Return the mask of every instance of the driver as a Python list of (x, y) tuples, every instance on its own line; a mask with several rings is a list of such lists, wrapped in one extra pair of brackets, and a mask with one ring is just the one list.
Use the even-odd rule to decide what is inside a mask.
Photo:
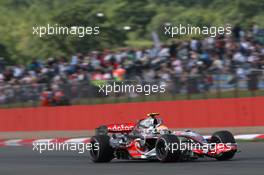
[(142, 120), (139, 125), (141, 125), (139, 126), (146, 129), (147, 128), (153, 128), (153, 129), (157, 127), (157, 126), (161, 124), (161, 123), (160, 119), (156, 118), (156, 116), (159, 116), (159, 113), (151, 113), (147, 114), (148, 117), (147, 118)]
[(139, 147), (143, 148), (145, 145), (145, 136), (144, 136), (147, 132), (147, 135), (153, 133), (160, 132), (161, 130), (168, 129), (166, 126), (162, 125), (162, 120), (159, 118), (156, 117), (159, 116), (159, 113), (149, 113), (148, 115), (147, 113), (147, 118), (144, 119), (139, 122), (138, 127), (138, 128), (134, 130), (133, 135), (139, 138)]
[(147, 116), (149, 117), (144, 120), (151, 125), (148, 126), (148, 129), (155, 129), (155, 132), (161, 133), (159, 132), (163, 131), (167, 131), (169, 130), (167, 126), (166, 128), (166, 126), (161, 123), (163, 123), (161, 119), (160, 118), (156, 118), (156, 116), (159, 116), (159, 113), (151, 113), (146, 115), (149, 115)]

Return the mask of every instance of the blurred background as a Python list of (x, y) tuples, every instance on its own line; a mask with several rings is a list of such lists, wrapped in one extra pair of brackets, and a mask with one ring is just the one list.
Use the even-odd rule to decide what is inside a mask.
[[(0, 6), (0, 107), (52, 106), (80, 104), (89, 104), (169, 100), (220, 98), (259, 96), (264, 96), (264, 10), (264, 0), (187, 0), (183, 1), (179, 0), (75, 0), (2, 0)], [(178, 24), (198, 26), (224, 26), (228, 24), (232, 25), (232, 36), (221, 35), (214, 38), (205, 36), (193, 35), (170, 38), (164, 35), (164, 25), (178, 25)], [(56, 23), (61, 26), (100, 26), (100, 32), (99, 36), (88, 36), (81, 38), (76, 36), (62, 35), (45, 36), (40, 38), (32, 34), (32, 27)], [(146, 96), (142, 93), (113, 93), (106, 96), (98, 92), (98, 85), (105, 85), (115, 82), (123, 81), (129, 84), (166, 84), (166, 93)]]

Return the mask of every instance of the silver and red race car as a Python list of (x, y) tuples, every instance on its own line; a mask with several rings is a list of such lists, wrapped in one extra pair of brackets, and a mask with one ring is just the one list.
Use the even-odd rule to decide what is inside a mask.
[(109, 162), (113, 159), (134, 159), (157, 160), (164, 162), (186, 161), (200, 158), (205, 156), (214, 158), (222, 161), (231, 159), (237, 151), (237, 145), (233, 135), (228, 131), (220, 131), (216, 132), (209, 138), (205, 138), (200, 134), (191, 130), (181, 131), (170, 131), (164, 124), (158, 113), (150, 113), (147, 118), (140, 120), (136, 123), (114, 124), (106, 126), (101, 126), (96, 129), (96, 135), (91, 138), (92, 148), (90, 152), (91, 157), (94, 162)]

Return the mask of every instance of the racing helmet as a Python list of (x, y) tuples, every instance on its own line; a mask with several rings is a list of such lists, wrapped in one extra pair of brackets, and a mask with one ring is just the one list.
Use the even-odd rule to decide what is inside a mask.
[(164, 125), (160, 125), (156, 128), (157, 130), (157, 132), (161, 132), (168, 131), (170, 129), (166, 126)]
[(147, 116), (150, 117), (155, 117), (161, 115), (158, 113), (148, 113)]
[(139, 121), (139, 127), (144, 128), (151, 128), (149, 127), (156, 128), (158, 126), (160, 126), (163, 122), (161, 118), (157, 117), (155, 117), (159, 115), (159, 113), (151, 113), (146, 115), (148, 116), (148, 117)]
[(156, 128), (157, 133), (162, 134), (170, 134), (171, 132), (168, 127), (164, 125), (161, 125)]

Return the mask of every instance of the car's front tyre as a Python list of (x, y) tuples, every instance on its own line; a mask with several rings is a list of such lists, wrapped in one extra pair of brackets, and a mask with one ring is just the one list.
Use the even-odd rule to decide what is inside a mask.
[(163, 135), (158, 138), (155, 146), (156, 152), (156, 156), (159, 161), (164, 162), (175, 162), (179, 160), (180, 158), (181, 152), (179, 148), (180, 148), (180, 142), (177, 136), (170, 134), (165, 134), (167, 135)]
[[(217, 131), (219, 132), (215, 132), (212, 136), (210, 140), (211, 142), (212, 143), (223, 143), (236, 144), (235, 138), (234, 138), (233, 134), (228, 131)], [(236, 152), (236, 150), (234, 150), (227, 152), (223, 153), (220, 155), (216, 157), (214, 157), (218, 160), (223, 161), (228, 160), (233, 158)]]
[(90, 151), (90, 155), (93, 162), (110, 162), (114, 157), (114, 151), (112, 147), (111, 147), (109, 143), (110, 137), (107, 135), (96, 135), (98, 136), (93, 136), (90, 141), (90, 142), (92, 145), (92, 147)]

